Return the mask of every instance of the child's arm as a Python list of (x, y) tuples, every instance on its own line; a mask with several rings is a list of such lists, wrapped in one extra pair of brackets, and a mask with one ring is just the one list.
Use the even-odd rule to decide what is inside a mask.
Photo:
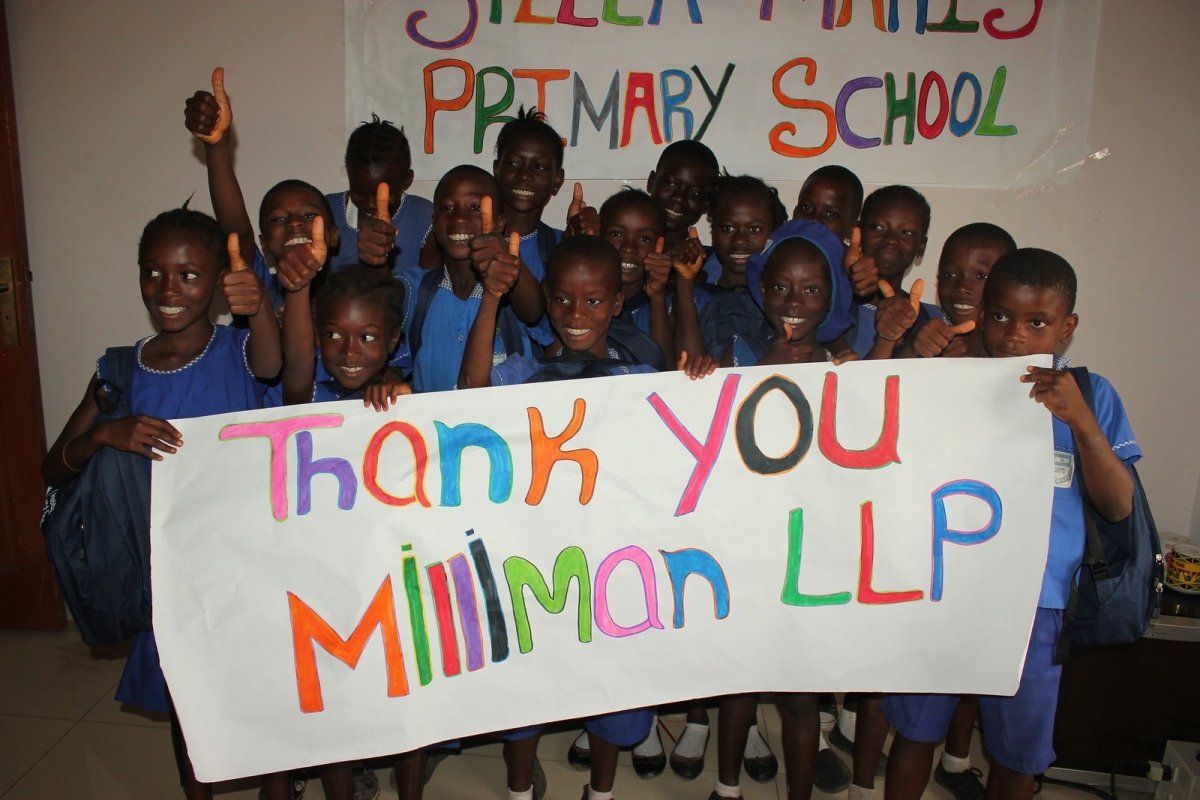
[(314, 324), (310, 300), (310, 283), (323, 266), (327, 252), (324, 236), (324, 220), (320, 216), (313, 219), (312, 231), (313, 245), (293, 247), (277, 264), (277, 275), (285, 291), (283, 322), (283, 357), (282, 390), (285, 405), (307, 403), (312, 401), (316, 361)]
[(1118, 457), (1082, 395), (1073, 375), (1066, 371), (1029, 366), (1027, 375), (1021, 376), (1021, 381), (1032, 384), (1030, 397), (1047, 407), (1052, 414), (1070, 427), (1088, 494), (1098, 513), (1109, 522), (1116, 523), (1126, 518), (1132, 512), (1133, 494), (1133, 480), (1124, 462)]
[(881, 279), (878, 283), (879, 292), (886, 298), (878, 305), (875, 320), (877, 334), (872, 348), (866, 356), (866, 360), (882, 360), (891, 358), (900, 341), (918, 318), (920, 307), (920, 298), (923, 292), (924, 282), (919, 278), (913, 285), (908, 299), (896, 295), (889, 285)]
[(41, 474), (48, 487), (60, 486), (76, 477), (95, 453), (105, 446), (137, 454), (156, 461), (163, 460), (160, 452), (172, 454), (183, 445), (181, 434), (167, 421), (143, 415), (125, 417), (96, 424), (95, 419), (100, 412), (94, 397), (100, 379), (93, 375), (88, 385), (85, 395), (42, 462)]
[(519, 257), (519, 237), (515, 233), (510, 236), (508, 252), (497, 255), (486, 268), (483, 286), (484, 290), (479, 309), (468, 335), (457, 384), (459, 389), (464, 389), (490, 386), (494, 340), (500, 300), (518, 281), (519, 270), (522, 266)]
[(471, 243), (471, 255), (472, 261), (484, 284), (488, 281), (487, 272), (499, 257), (505, 259), (511, 256), (516, 258), (516, 275), (514, 283), (506, 290), (513, 310), (521, 321), (531, 326), (540, 321), (545, 312), (545, 300), (536, 278), (511, 247), (505, 253), (505, 244), (494, 222), (492, 201), (489, 196), (481, 199), (481, 214), (483, 225), (483, 235), (475, 237)]
[(225, 234), (236, 233), (239, 238), (241, 256), (246, 263), (254, 263), (254, 232), (234, 170), (230, 133), (232, 110), (223, 84), (224, 70), (219, 67), (214, 70), (212, 78), (213, 92), (198, 91), (185, 103), (185, 127), (198, 139), (204, 143), (210, 195), (215, 217)]
[(694, 296), (694, 282), (703, 265), (705, 258), (703, 246), (699, 242), (695, 228), (690, 228), (688, 239), (672, 250), (671, 256), (672, 266), (676, 273), (674, 312), (674, 345), (676, 350), (673, 354), (676, 358), (684, 352), (703, 355), (706, 351)]
[(664, 354), (668, 358), (674, 355), (674, 345), (671, 319), (667, 309), (666, 288), (672, 269), (671, 258), (663, 252), (665, 240), (659, 236), (653, 253), (648, 253), (644, 261), (645, 281), (645, 290), (649, 302), (650, 316), (650, 335), (658, 343)]
[[(282, 361), (280, 334), (274, 312), (267, 300), (267, 294), (261, 280), (246, 264), (239, 249), (239, 236), (230, 232), (227, 244), (232, 269), (221, 274), (221, 289), (233, 314), (242, 315), (249, 317), (249, 339), (247, 345), (247, 360), (251, 371), (257, 378), (272, 379), (279, 374)], [(314, 237), (317, 228), (314, 221)]]

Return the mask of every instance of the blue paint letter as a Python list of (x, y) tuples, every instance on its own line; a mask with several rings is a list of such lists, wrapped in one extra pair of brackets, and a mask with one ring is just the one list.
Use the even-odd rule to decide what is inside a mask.
[[(668, 142), (674, 141), (672, 122), (672, 115), (677, 113), (682, 115), (684, 123), (684, 139), (691, 139), (693, 127), (693, 112), (684, 105), (692, 93), (692, 79), (688, 73), (678, 69), (667, 69), (662, 72), (660, 78), (663, 112), (663, 122), (665, 138)], [(683, 84), (682, 90), (676, 94), (670, 91), (669, 79), (674, 77), (681, 80)]]
[(482, 448), (488, 455), (490, 464), (489, 499), (494, 503), (502, 503), (508, 500), (513, 487), (513, 462), (509, 446), (497, 433), (482, 424), (474, 423), (464, 423), (453, 427), (434, 421), (438, 437), (441, 471), (441, 506), (459, 506), (461, 502), (460, 482), (462, 453), (466, 447), (475, 446)]
[[(1001, 527), (1002, 505), (999, 496), (993, 488), (981, 482), (972, 480), (960, 480), (945, 484), (934, 491), (932, 498), (933, 526), (933, 570), (930, 596), (932, 601), (937, 602), (942, 598), (943, 578), (943, 542), (962, 545), (978, 545), (994, 537)], [(955, 495), (965, 495), (977, 498), (987, 503), (992, 515), (986, 527), (973, 531), (952, 531), (947, 526), (945, 498)]]
[(680, 628), (684, 627), (684, 592), (686, 579), (689, 575), (697, 574), (709, 582), (713, 594), (716, 619), (724, 619), (729, 613), (729, 593), (727, 581), (723, 571), (718, 562), (706, 551), (691, 548), (671, 552), (659, 550), (667, 567), (674, 595), (674, 607), (673, 628)]

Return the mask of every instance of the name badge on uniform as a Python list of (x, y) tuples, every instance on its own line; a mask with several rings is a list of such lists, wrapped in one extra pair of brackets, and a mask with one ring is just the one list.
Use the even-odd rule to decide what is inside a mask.
[(1054, 455), (1054, 484), (1056, 488), (1070, 488), (1073, 483), (1073, 477), (1075, 461), (1072, 453), (1063, 452), (1055, 450)]

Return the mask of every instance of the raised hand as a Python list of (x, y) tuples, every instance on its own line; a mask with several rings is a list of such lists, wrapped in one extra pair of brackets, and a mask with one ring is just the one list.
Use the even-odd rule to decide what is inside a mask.
[(221, 274), (220, 285), (231, 312), (238, 315), (251, 316), (257, 314), (262, 299), (261, 282), (255, 273), (249, 269), (241, 255), (238, 235), (230, 232), (227, 242), (231, 270)]
[(288, 250), (276, 265), (276, 276), (286, 291), (295, 292), (307, 287), (324, 266), (328, 251), (327, 244), (324, 233), (324, 218), (319, 216), (313, 219), (311, 230), (312, 245), (297, 245)]
[(912, 350), (918, 356), (927, 358), (936, 357), (947, 353), (951, 344), (955, 342), (958, 336), (968, 333), (976, 328), (975, 321), (968, 321), (952, 327), (942, 320), (933, 318), (920, 328), (912, 340)]
[(924, 285), (923, 279), (916, 279), (910, 291), (910, 297), (906, 299), (896, 294), (889, 284), (881, 280), (877, 284), (879, 291), (885, 299), (877, 306), (876, 317), (876, 330), (879, 337), (894, 342), (902, 338), (915, 322), (918, 317)]
[(400, 396), (412, 394), (412, 388), (408, 383), (401, 381), (386, 381), (365, 387), (364, 394), (364, 406), (371, 406), (377, 411), (386, 411), (391, 403), (395, 403)]
[(856, 225), (851, 234), (851, 239), (849, 247), (844, 258), (844, 266), (853, 288), (854, 295), (860, 297), (867, 297), (873, 294), (879, 282), (879, 273), (873, 257), (863, 255), (861, 248), (861, 228)]
[(703, 247), (699, 240), (697, 231), (695, 227), (691, 227), (688, 234), (688, 238), (676, 245), (671, 251), (672, 265), (681, 280), (693, 281), (702, 268), (707, 256)]
[(224, 69), (219, 67), (214, 70), (212, 77), (213, 93), (198, 91), (185, 103), (185, 126), (197, 138), (209, 145), (216, 145), (223, 140), (232, 120), (231, 107), (224, 86)]
[(718, 361), (707, 355), (699, 356), (691, 356), (684, 350), (680, 355), (677, 365), (677, 370), (683, 371), (692, 380), (701, 379), (713, 373), (718, 366)]
[(600, 220), (597, 210), (587, 205), (583, 198), (583, 188), (581, 183), (575, 182), (572, 200), (568, 210), (567, 223), (567, 229), (570, 234), (584, 234), (597, 235), (600, 230)]
[(390, 205), (390, 189), (386, 182), (381, 181), (376, 188), (376, 204), (374, 216), (360, 219), (357, 243), (360, 261), (366, 265), (374, 267), (386, 266), (390, 255), (395, 246), (396, 228), (391, 224)]
[(665, 294), (672, 269), (672, 261), (670, 256), (664, 252), (665, 244), (664, 238), (660, 236), (656, 242), (654, 251), (646, 255), (643, 262), (645, 277), (645, 291), (647, 295), (653, 297)]
[(507, 252), (501, 252), (496, 254), (486, 263), (481, 267), (482, 282), (485, 292), (495, 297), (501, 297), (511, 291), (519, 278), (521, 262), (519, 255), (520, 240), (519, 235), (514, 232), (509, 237)]

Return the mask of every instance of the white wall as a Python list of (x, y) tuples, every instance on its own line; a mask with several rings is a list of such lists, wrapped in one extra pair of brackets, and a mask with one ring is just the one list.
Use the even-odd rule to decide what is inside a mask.
[[(208, 207), (204, 167), (182, 123), (183, 100), (207, 82), (213, 66), (224, 65), (239, 137), (238, 170), (252, 208), (270, 185), (285, 177), (301, 177), (333, 192), (344, 184), (342, 9), (324, 0), (206, 0), (202, 3), (161, 0), (7, 0), (47, 433), (53, 439), (80, 398), (95, 360), (108, 345), (128, 343), (152, 331), (136, 288), (136, 241), (142, 227), (156, 212), (178, 205), (195, 190), (197, 207)], [(1190, 0), (1106, 0), (1102, 11), (1089, 149), (1109, 148), (1111, 156), (1084, 167), (1078, 184), (1021, 194), (987, 190), (937, 189), (926, 192), (934, 210), (929, 253), (914, 275), (933, 280), (940, 243), (959, 224), (989, 220), (1009, 229), (1020, 243), (1061, 252), (1079, 271), (1081, 325), (1068, 355), (1111, 378), (1121, 392), (1146, 455), (1142, 470), (1160, 526), (1200, 541), (1200, 429), (1198, 364), (1200, 272), (1188, 242), (1198, 222), (1200, 156), (1192, 139), (1200, 121), (1194, 78), (1200, 74), (1200, 4)], [(599, 181), (586, 187), (589, 199), (598, 204), (617, 184)], [(549, 218), (562, 219), (570, 191), (552, 204)], [(791, 183), (779, 186), (790, 208), (799, 187)], [(420, 180), (413, 189), (427, 197), (433, 185)]]

